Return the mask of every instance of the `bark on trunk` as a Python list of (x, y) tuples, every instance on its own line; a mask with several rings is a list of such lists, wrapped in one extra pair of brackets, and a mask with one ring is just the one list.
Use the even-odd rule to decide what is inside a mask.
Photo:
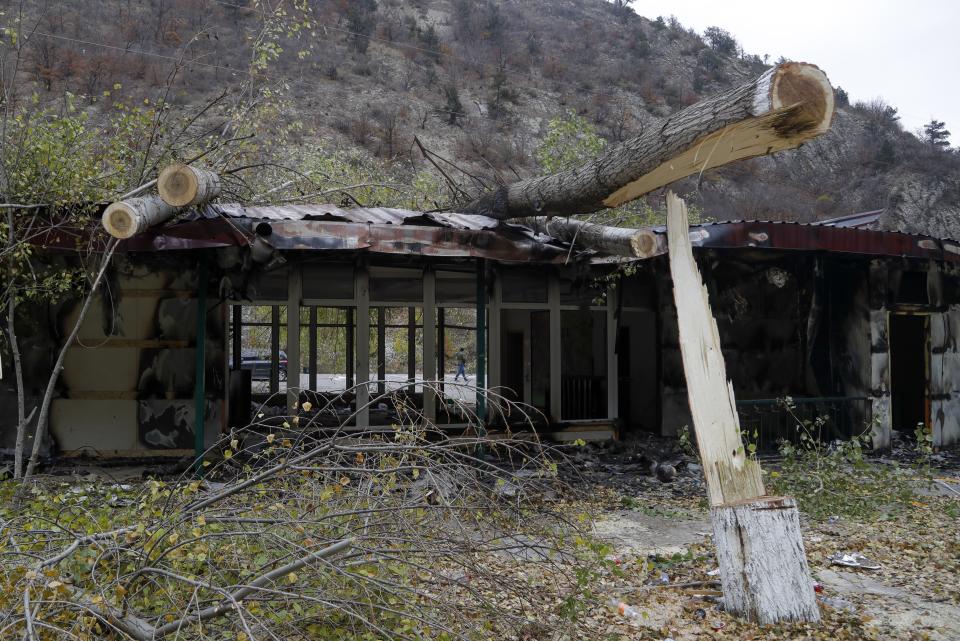
[(158, 177), (157, 186), (161, 199), (166, 203), (175, 207), (191, 206), (206, 202), (218, 196), (221, 190), (220, 178), (216, 173), (182, 164), (174, 164), (163, 169)]
[(576, 169), (514, 183), (482, 196), (466, 207), (465, 212), (505, 219), (543, 215), (579, 215), (625, 203), (686, 176), (734, 161), (796, 147), (828, 130), (833, 114), (833, 92), (826, 75), (814, 65), (792, 62), (778, 65), (751, 82), (691, 106), (648, 127), (640, 136), (620, 144), (597, 158)]
[(140, 198), (134, 198), (113, 203), (107, 207), (102, 217), (102, 224), (106, 231), (112, 236), (119, 239), (129, 238), (145, 231), (150, 227), (165, 222), (173, 217), (178, 212), (176, 208), (166, 203), (158, 195)]
[(624, 228), (600, 225), (568, 218), (553, 218), (539, 217), (531, 220), (531, 226), (536, 230), (573, 245), (577, 244), (606, 254), (637, 258), (646, 258), (652, 256), (657, 248), (656, 234), (649, 230)]
[[(15, 438), (14, 469), (14, 479), (20, 479), (23, 469), (23, 447), (28, 420), (26, 416), (25, 397), (21, 357), (15, 326), (17, 287), (12, 285), (9, 292), (8, 309), (8, 335), (14, 367), (15, 384), (17, 396), (17, 428)], [(12, 248), (16, 242), (13, 210), (9, 210), (7, 215), (8, 229), (8, 247)]]
[(763, 625), (786, 621), (820, 621), (820, 615), (804, 550), (797, 507), (794, 499), (785, 497), (765, 497), (736, 504), (713, 507), (711, 511), (717, 555), (724, 596), (724, 605), (727, 611)]
[(25, 398), (23, 384), (22, 366), (17, 335), (15, 329), (15, 317), (17, 288), (12, 287), (9, 294), (8, 311), (8, 333), (14, 366), (15, 383), (17, 394), (17, 415), (18, 419), (15, 440), (14, 467), (14, 479), (20, 479), (23, 469), (23, 446), (28, 422), (25, 409)]
[(764, 624), (786, 621), (819, 621), (819, 614), (807, 565), (796, 506), (792, 499), (763, 497), (764, 491), (759, 464), (747, 456), (741, 438), (733, 390), (727, 378), (717, 325), (710, 308), (707, 292), (692, 254), (686, 208), (682, 200), (669, 192), (667, 199), (669, 257), (678, 319), (679, 339), (696, 439), (706, 480), (714, 529), (714, 537), (727, 611)]

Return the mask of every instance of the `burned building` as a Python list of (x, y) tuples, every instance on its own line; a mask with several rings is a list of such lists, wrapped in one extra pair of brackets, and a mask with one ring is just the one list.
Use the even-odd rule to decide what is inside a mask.
[[(462, 429), (476, 414), (488, 429), (535, 429), (570, 438), (649, 432), (672, 434), (690, 422), (664, 241), (649, 258), (633, 260), (586, 250), (523, 226), (474, 215), (315, 205), (276, 207), (207, 206), (175, 223), (153, 229), (121, 243), (108, 279), (67, 354), (50, 417), (50, 449), (56, 454), (136, 457), (192, 454), (270, 406), (307, 401), (328, 410), (315, 424), (350, 429), (389, 428), (406, 407), (446, 430)], [(794, 415), (823, 416), (824, 438), (872, 431), (875, 446), (888, 446), (893, 431), (929, 430), (937, 447), (960, 442), (960, 244), (930, 237), (874, 230), (879, 212), (812, 224), (736, 221), (691, 226), (690, 234), (716, 317), (743, 427), (754, 430), (762, 448), (795, 434), (795, 420), (785, 412), (781, 398), (791, 397)], [(60, 347), (79, 314), (78, 300), (55, 305), (22, 305), (19, 321), (27, 409), (38, 405)], [(4, 374), (0, 384), (0, 444), (8, 454), (14, 445), (16, 390), (9, 355), (3, 352)], [(73, 239), (51, 237), (45, 243), (52, 260), (74, 253)], [(452, 380), (459, 348), (464, 348), (470, 386)], [(532, 408), (523, 414), (505, 411), (505, 399)]]

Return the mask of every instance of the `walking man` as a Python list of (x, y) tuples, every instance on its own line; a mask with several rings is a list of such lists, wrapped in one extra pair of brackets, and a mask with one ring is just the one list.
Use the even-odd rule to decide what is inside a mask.
[(457, 366), (455, 381), (458, 381), (460, 376), (463, 376), (464, 383), (468, 381), (465, 370), (466, 356), (463, 348), (461, 346), (455, 355)]

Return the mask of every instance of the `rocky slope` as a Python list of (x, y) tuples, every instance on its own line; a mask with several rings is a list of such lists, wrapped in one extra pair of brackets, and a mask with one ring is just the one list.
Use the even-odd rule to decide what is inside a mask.
[[(8, 37), (4, 39), (4, 78), (16, 78), (19, 100), (36, 93), (36, 105), (63, 106), (68, 91), (95, 117), (109, 110), (118, 99), (136, 103), (163, 94), (173, 109), (193, 110), (225, 88), (267, 93), (276, 104), (271, 116), (274, 132), (283, 126), (295, 143), (327, 149), (355, 148), (407, 168), (427, 167), (412, 137), (471, 173), (500, 181), (541, 172), (534, 155), (550, 119), (571, 110), (583, 116), (611, 143), (633, 136), (654, 119), (763, 72), (768, 61), (743, 53), (732, 36), (717, 30), (702, 37), (671, 19), (641, 16), (603, 0), (312, 0), (302, 3), (243, 0), (152, 0), (140, 3), (111, 0), (25, 3), (0, 0), (3, 21), (20, 25), (22, 52), (17, 63)], [(685, 181), (677, 187), (712, 219), (753, 218), (808, 221), (890, 206), (882, 222), (891, 228), (960, 237), (958, 156), (932, 146), (903, 131), (893, 108), (880, 102), (848, 105), (845, 92), (838, 91), (839, 110), (831, 132), (800, 150), (742, 163)], [(185, 61), (169, 92), (165, 89), (172, 58)]]

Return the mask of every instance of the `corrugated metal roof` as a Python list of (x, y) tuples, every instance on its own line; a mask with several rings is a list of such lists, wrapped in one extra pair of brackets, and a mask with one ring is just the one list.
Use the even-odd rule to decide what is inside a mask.
[(452, 213), (440, 213), (422, 212), (393, 208), (363, 207), (343, 208), (330, 204), (285, 205), (249, 207), (238, 204), (219, 204), (208, 206), (201, 214), (208, 219), (223, 215), (231, 218), (273, 221), (331, 221), (357, 223), (361, 224), (439, 226), (465, 230), (490, 230), (502, 225), (501, 221), (490, 217)]
[[(863, 228), (857, 225), (830, 225), (759, 221), (726, 221), (691, 225), (689, 231), (691, 243), (694, 247), (719, 249), (756, 248), (796, 251), (823, 251), (865, 255), (905, 257), (941, 260), (956, 262), (960, 261), (960, 242), (949, 239), (940, 239), (927, 236)], [(658, 236), (656, 255), (666, 254), (667, 250), (666, 227), (658, 227), (653, 230)]]
[[(365, 250), (382, 253), (407, 253), (440, 256), (471, 256), (513, 261), (552, 262), (569, 258), (569, 245), (521, 225), (486, 217), (456, 213), (431, 213), (389, 208), (342, 208), (335, 205), (298, 205), (250, 207), (234, 204), (210, 205), (192, 218), (148, 232), (142, 239), (127, 243), (127, 248), (182, 249), (245, 244), (259, 222), (269, 222), (274, 231), (270, 242), (279, 249), (322, 250)], [(750, 248), (797, 251), (822, 251), (883, 256), (900, 256), (953, 261), (960, 261), (960, 242), (867, 228), (877, 222), (882, 211), (872, 211), (811, 223), (755, 221), (722, 221), (691, 225), (689, 234), (694, 247), (723, 249)], [(658, 236), (658, 255), (666, 252), (666, 227), (652, 228)], [(603, 260), (591, 251), (579, 251), (577, 255)]]

